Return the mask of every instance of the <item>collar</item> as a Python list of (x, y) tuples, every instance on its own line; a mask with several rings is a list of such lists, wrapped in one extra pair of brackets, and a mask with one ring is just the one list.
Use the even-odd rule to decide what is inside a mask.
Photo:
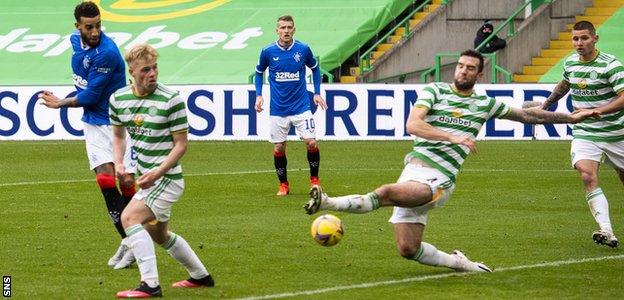
[(291, 45), (287, 48), (282, 47), (279, 43), (279, 38), (275, 43), (277, 47), (283, 51), (289, 51), (294, 45), (296, 41), (294, 38), (293, 41)]

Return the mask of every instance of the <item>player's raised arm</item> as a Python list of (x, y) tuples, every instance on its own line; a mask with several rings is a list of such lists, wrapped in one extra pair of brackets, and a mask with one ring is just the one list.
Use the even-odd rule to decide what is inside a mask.
[(570, 83), (565, 79), (563, 79), (557, 84), (552, 92), (545, 102), (543, 104), (541, 108), (545, 110), (549, 108), (552, 104), (556, 102), (568, 93), (570, 89)]
[(595, 116), (596, 112), (588, 110), (577, 111), (572, 114), (546, 111), (536, 107), (528, 108), (523, 109), (515, 108), (511, 108), (509, 112), (505, 115), (501, 116), (501, 118), (526, 123), (533, 124), (556, 123), (578, 123), (589, 117)]

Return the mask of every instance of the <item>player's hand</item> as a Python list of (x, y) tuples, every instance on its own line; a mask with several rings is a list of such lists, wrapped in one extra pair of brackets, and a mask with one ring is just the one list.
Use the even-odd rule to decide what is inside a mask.
[(325, 101), (320, 95), (316, 94), (315, 94), (313, 98), (314, 103), (319, 106), (322, 108), (320, 109), (326, 110), (327, 108), (326, 102)]
[(570, 123), (577, 123), (582, 121), (588, 118), (593, 117), (600, 118), (600, 111), (599, 111), (595, 109), (580, 109), (573, 112), (572, 112), (570, 116), (572, 120)]
[(146, 189), (151, 187), (154, 186), (155, 181), (160, 177), (154, 171), (150, 171), (140, 176), (138, 180), (137, 179), (137, 183), (141, 189)]
[(450, 142), (454, 144), (463, 145), (467, 146), (470, 150), (471, 152), (476, 153), (477, 153), (476, 145), (475, 141), (471, 138), (467, 136), (462, 136), (452, 135), (449, 140)]
[(262, 112), (263, 110), (262, 105), (263, 107), (263, 98), (262, 96), (258, 96), (256, 97), (255, 108), (256, 112)]
[(40, 104), (45, 106), (49, 108), (57, 109), (57, 108), (61, 107), (61, 102), (59, 98), (52, 93), (48, 91), (43, 91), (42, 93), (38, 94), (38, 97), (44, 101)]
[(119, 178), (123, 178), (127, 173), (125, 169), (125, 165), (123, 163), (121, 164), (114, 164), (115, 172), (116, 176)]

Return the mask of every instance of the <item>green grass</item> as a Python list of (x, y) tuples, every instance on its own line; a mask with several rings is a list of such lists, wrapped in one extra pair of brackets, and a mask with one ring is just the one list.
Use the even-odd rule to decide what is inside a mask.
[[(446, 206), (431, 213), (425, 239), (442, 250), (462, 249), (471, 257), (503, 271), (452, 277), (448, 269), (423, 266), (396, 255), (392, 227), (386, 222), (392, 212), (388, 207), (365, 215), (336, 214), (344, 221), (346, 232), (343, 241), (335, 247), (327, 248), (316, 245), (309, 235), (309, 226), (314, 217), (305, 215), (301, 205), (307, 200), (308, 174), (302, 143), (289, 143), (289, 176), (292, 194), (285, 198), (276, 198), (277, 181), (272, 170), (271, 145), (265, 142), (192, 142), (183, 162), (187, 185), (184, 197), (174, 207), (170, 228), (188, 241), (214, 276), (218, 286), (212, 289), (176, 290), (169, 288), (170, 283), (187, 277), (185, 270), (157, 246), (158, 266), (165, 297), (172, 299), (230, 298), (279, 294), (437, 275), (441, 278), (362, 288), (355, 288), (295, 297), (310, 299), (507, 298), (618, 298), (623, 295), (624, 258), (509, 271), (504, 269), (548, 262), (621, 255), (621, 251), (593, 244), (590, 235), (596, 227), (587, 207), (578, 174), (569, 167), (569, 142), (481, 142), (477, 143), (479, 152), (467, 160), (453, 196)], [(117, 291), (135, 286), (139, 279), (138, 268), (113, 271), (105, 265), (119, 242), (86, 159), (83, 142), (1, 142), (0, 147), (0, 205), (0, 273), (12, 276), (13, 297), (17, 299), (111, 299)], [(321, 179), (326, 192), (332, 195), (368, 192), (379, 185), (395, 181), (401, 172), (403, 155), (411, 149), (408, 141), (386, 142), (321, 142)], [(600, 175), (601, 185), (610, 201), (611, 216), (617, 236), (624, 236), (624, 195), (622, 186), (612, 170), (604, 167)]]

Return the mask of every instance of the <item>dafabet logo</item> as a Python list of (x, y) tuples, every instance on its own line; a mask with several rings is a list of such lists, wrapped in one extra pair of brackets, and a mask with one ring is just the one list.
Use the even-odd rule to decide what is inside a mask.
[(224, 5), (232, 0), (221, 0), (207, 1), (185, 0), (160, 0), (150, 1), (124, 0), (93, 0), (100, 8), (103, 20), (123, 23), (134, 22), (144, 22), (157, 21), (187, 16), (200, 13)]

